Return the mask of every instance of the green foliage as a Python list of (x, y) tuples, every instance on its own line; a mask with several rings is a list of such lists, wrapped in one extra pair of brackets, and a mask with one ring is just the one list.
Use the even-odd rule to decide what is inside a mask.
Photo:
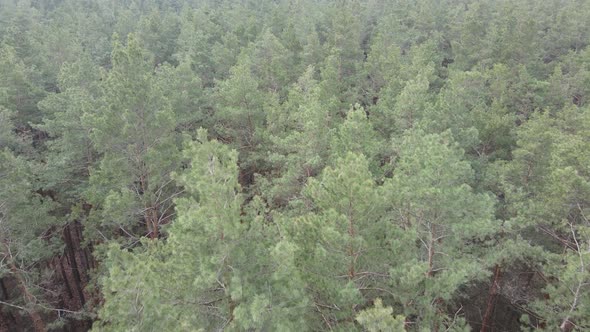
[(101, 111), (84, 113), (82, 117), (83, 124), (91, 130), (89, 136), (93, 146), (102, 156), (98, 166), (90, 175), (90, 186), (87, 192), (88, 199), (98, 208), (97, 220), (101, 226), (133, 228), (141, 221), (146, 224), (147, 232), (151, 237), (158, 237), (160, 225), (170, 212), (171, 205), (170, 198), (174, 196), (175, 190), (171, 184), (170, 173), (177, 169), (180, 155), (175, 134), (176, 122), (174, 113), (164, 91), (151, 67), (151, 61), (134, 36), (130, 34), (127, 46), (122, 46), (119, 42), (115, 42), (112, 58), (113, 67), (109, 72), (105, 72), (99, 85), (101, 96), (95, 104)]
[[(589, 207), (586, 198), (590, 192), (590, 184), (588, 174), (583, 170), (588, 161), (588, 154), (584, 151), (589, 133), (588, 109), (579, 109), (571, 106), (554, 116), (547, 112), (532, 119), (519, 132), (518, 147), (515, 151), (515, 161), (507, 167), (507, 173), (515, 178), (510, 182), (517, 184), (516, 188), (510, 191), (512, 206), (524, 215), (518, 217), (528, 226), (523, 234), (545, 249), (548, 260), (544, 266), (545, 273), (554, 276), (555, 280), (548, 283), (544, 291), (550, 298), (555, 299), (553, 304), (549, 305), (539, 301), (532, 306), (545, 316), (552, 327), (568, 321), (580, 325), (588, 324), (585, 320), (588, 314), (585, 308), (588, 300), (585, 296), (588, 278), (587, 265), (587, 251), (582, 245), (587, 239), (589, 226), (587, 216)], [(539, 234), (539, 230), (548, 230), (544, 233)]]
[(92, 128), (82, 120), (85, 115), (93, 112), (97, 103), (99, 72), (97, 67), (93, 65), (89, 57), (85, 56), (72, 63), (63, 66), (58, 79), (59, 94), (50, 94), (38, 104), (44, 115), (44, 122), (36, 127), (47, 133), (53, 139), (45, 144), (50, 152), (48, 156), (48, 173), (44, 178), (46, 190), (50, 188), (63, 195), (65, 200), (75, 204), (87, 187), (90, 168), (95, 166), (97, 155), (90, 138)]
[(18, 113), (15, 123), (20, 126), (25, 126), (30, 122), (38, 122), (40, 118), (39, 113), (36, 107), (36, 103), (43, 97), (44, 93), (41, 83), (34, 69), (26, 65), (18, 55), (16, 50), (12, 47), (5, 44), (0, 46), (0, 76), (3, 78), (0, 84), (0, 105), (7, 109)]
[(365, 157), (349, 152), (335, 163), (339, 166), (326, 168), (319, 180), (311, 179), (303, 192), (310, 199), (314, 212), (295, 219), (285, 226), (289, 231), (289, 237), (297, 246), (296, 257), (297, 269), (307, 283), (307, 290), (320, 317), (316, 317), (308, 323), (309, 329), (318, 329), (311, 324), (319, 324), (324, 328), (357, 329), (344, 318), (356, 315), (356, 308), (365, 302), (363, 294), (382, 287), (386, 288), (388, 259), (384, 234), (388, 234), (388, 225), (380, 221), (383, 216), (385, 202), (368, 169), (368, 163)]
[(172, 61), (172, 56), (175, 52), (175, 42), (180, 32), (178, 16), (171, 12), (160, 13), (159, 11), (153, 11), (149, 16), (143, 17), (139, 24), (139, 38), (143, 41), (144, 47), (154, 55), (154, 60), (155, 64), (159, 64)]
[(74, 319), (96, 316), (95, 330), (378, 331), (441, 331), (542, 329), (567, 331), (588, 329), (588, 255), (590, 202), (589, 143), (590, 49), (589, 1), (579, 0), (449, 0), (339, 1), (313, 0), (216, 1), (210, 0), (80, 1), (0, 0), (0, 307), (0, 330), (71, 330), (91, 323)]
[[(241, 217), (242, 197), (237, 179), (237, 152), (216, 141), (207, 142), (207, 132), (200, 130), (196, 141), (187, 145), (184, 154), (191, 159), (191, 168), (176, 177), (188, 193), (187, 197), (177, 200), (177, 221), (170, 227), (168, 241), (164, 243), (148, 241), (140, 252), (129, 253), (114, 246), (109, 250), (109, 277), (104, 279), (103, 288), (109, 292), (102, 310), (100, 322), (95, 326), (97, 330), (143, 329), (206, 330), (226, 327), (239, 330), (251, 328), (279, 328), (283, 330), (295, 330), (302, 321), (297, 313), (305, 306), (305, 298), (294, 291), (300, 282), (288, 269), (293, 266), (293, 248), (287, 243), (278, 243), (273, 250), (269, 237), (275, 231), (264, 226), (263, 221), (255, 217)], [(254, 203), (252, 207), (254, 216), (258, 213)], [(117, 312), (129, 314), (118, 316)]]
[(402, 316), (392, 316), (393, 310), (391, 307), (383, 307), (382, 300), (378, 298), (374, 302), (374, 307), (363, 311), (357, 315), (356, 319), (368, 332), (396, 332), (405, 331), (405, 318)]
[(253, 148), (256, 129), (264, 123), (265, 115), (263, 111), (264, 97), (264, 93), (258, 90), (259, 83), (252, 74), (251, 67), (250, 58), (245, 55), (240, 59), (239, 63), (230, 69), (230, 77), (226, 80), (220, 83), (218, 92), (219, 100), (218, 112), (217, 116), (219, 123), (216, 129), (220, 132), (219, 135), (229, 141), (237, 143), (237, 147)]
[(0, 149), (10, 148), (14, 148), (17, 143), (17, 140), (13, 133), (14, 127), (12, 120), (14, 113), (2, 108), (0, 111)]
[[(338, 158), (348, 152), (366, 155), (370, 164), (370, 169), (374, 175), (381, 173), (379, 155), (382, 152), (384, 144), (379, 138), (367, 116), (365, 110), (357, 104), (354, 109), (350, 110), (347, 114), (346, 120), (335, 130), (333, 130), (330, 145), (333, 159)], [(332, 162), (337, 165), (337, 159)]]
[(160, 88), (166, 98), (170, 101), (171, 107), (174, 112), (176, 124), (176, 130), (189, 133), (195, 132), (197, 128), (207, 125), (211, 126), (212, 119), (207, 114), (208, 110), (211, 106), (207, 104), (206, 93), (203, 88), (203, 82), (191, 69), (192, 63), (189, 57), (180, 60), (177, 67), (167, 64), (158, 67), (156, 72), (157, 80), (156, 84), (160, 85)]
[(36, 192), (39, 184), (34, 176), (42, 167), (21, 157), (14, 156), (8, 149), (2, 149), (0, 153), (0, 206), (0, 278), (13, 280), (13, 286), (21, 291), (11, 298), (3, 299), (3, 304), (11, 309), (18, 308), (17, 312), (29, 315), (29, 319), (37, 326), (44, 326), (38, 313), (47, 307), (47, 302), (52, 294), (41, 286), (46, 282), (46, 271), (36, 268), (37, 265), (49, 259), (60, 252), (62, 244), (60, 239), (46, 235), (47, 228), (59, 225), (58, 221), (51, 216), (51, 211), (55, 206), (52, 202), (43, 198)]
[(324, 167), (329, 156), (330, 127), (333, 120), (325, 108), (320, 97), (320, 88), (317, 81), (313, 79), (314, 67), (309, 67), (305, 73), (293, 87), (289, 93), (288, 100), (284, 103), (282, 108), (272, 110), (268, 117), (268, 129), (270, 138), (274, 143), (273, 149), (269, 153), (269, 160), (273, 162), (276, 173), (275, 184), (270, 188), (262, 188), (269, 201), (280, 206), (300, 197), (300, 191), (308, 178), (317, 175)]
[(33, 174), (39, 166), (15, 156), (9, 150), (3, 150), (0, 155), (2, 193), (0, 197), (2, 234), (0, 240), (3, 246), (2, 253), (8, 261), (2, 264), (12, 262), (25, 266), (50, 256), (54, 252), (46, 249), (57, 249), (53, 245), (58, 244), (44, 241), (42, 234), (48, 226), (54, 224), (55, 220), (48, 214), (53, 206), (51, 202), (43, 199), (35, 192), (38, 187)]
[(498, 226), (493, 217), (493, 200), (489, 195), (475, 193), (468, 184), (474, 174), (469, 163), (463, 160), (463, 154), (448, 137), (448, 132), (444, 135), (429, 134), (416, 130), (408, 133), (396, 146), (399, 155), (393, 178), (385, 184), (390, 196), (389, 201), (393, 202), (396, 224), (407, 234), (406, 243), (407, 247), (415, 247), (415, 250), (407, 252), (408, 257), (390, 269), (397, 299), (404, 304), (404, 314), (408, 317), (414, 315), (419, 317), (416, 323), (422, 328), (437, 329), (440, 323), (449, 327), (459, 323), (454, 318), (446, 316), (437, 308), (454, 300), (460, 288), (486, 276), (487, 248), (490, 244), (489, 240), (498, 230)]
[(292, 81), (294, 74), (299, 74), (295, 71), (298, 65), (293, 60), (293, 56), (288, 49), (285, 48), (278, 38), (273, 35), (268, 29), (266, 32), (262, 33), (257, 42), (253, 44), (253, 49), (249, 58), (252, 60), (251, 69), (253, 74), (260, 83), (259, 90), (274, 93), (278, 93), (282, 92), (284, 88), (288, 86), (288, 82)]
[[(168, 241), (162, 245), (157, 240), (147, 241), (141, 251), (132, 253), (123, 251), (116, 246), (110, 248), (107, 260), (109, 264), (109, 278), (104, 280), (103, 288), (109, 290), (105, 305), (101, 312), (101, 320), (96, 326), (96, 330), (145, 329), (163, 329), (188, 330), (200, 326), (207, 329), (228, 324), (232, 305), (230, 285), (234, 279), (229, 264), (234, 260), (229, 255), (244, 229), (239, 217), (241, 200), (237, 179), (236, 152), (215, 141), (207, 142), (207, 131), (200, 131), (196, 142), (188, 145), (184, 154), (192, 160), (190, 170), (178, 176), (178, 182), (186, 188), (188, 196), (177, 201), (178, 219), (169, 231)], [(183, 304), (184, 310), (175, 310), (177, 303)], [(129, 313), (126, 317), (115, 312)]]

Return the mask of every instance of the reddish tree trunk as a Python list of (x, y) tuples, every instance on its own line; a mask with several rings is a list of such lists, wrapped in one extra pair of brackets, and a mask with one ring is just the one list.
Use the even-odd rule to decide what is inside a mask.
[(486, 310), (482, 322), (482, 326), (480, 332), (487, 332), (490, 327), (491, 318), (494, 311), (499, 285), (501, 278), (501, 268), (499, 265), (495, 265), (494, 274), (490, 288), (488, 297)]
[(157, 209), (154, 207), (149, 207), (148, 206), (145, 217), (147, 226), (148, 224), (149, 237), (153, 239), (157, 239), (159, 236), (159, 218)]
[(72, 236), (70, 224), (64, 228), (64, 238), (66, 243), (66, 247), (69, 253), (72, 273), (74, 277), (74, 281), (76, 290), (78, 294), (81, 306), (84, 306), (85, 302), (84, 294), (82, 288), (82, 282), (77, 262), (74, 248), (74, 244), (72, 240)]
[[(74, 223), (76, 238), (77, 250), (79, 253), (80, 258), (83, 271), (87, 271), (89, 270), (89, 266), (88, 255), (87, 257), (86, 252), (82, 247), (82, 241), (83, 237), (82, 232), (82, 226), (79, 221), (75, 221)], [(87, 275), (85, 272), (84, 274), (85, 278)], [(86, 281), (88, 281), (86, 277)]]
[(566, 318), (562, 323), (560, 326), (560, 331), (563, 332), (571, 332), (575, 328), (575, 324), (570, 321), (569, 318)]
[[(17, 282), (17, 286), (19, 290), (27, 302), (32, 304), (36, 302), (34, 297), (29, 291), (27, 287), (24, 279), (15, 264), (11, 261), (9, 264), (9, 267)], [(27, 310), (33, 324), (33, 326), (36, 332), (43, 332), (47, 331), (46, 326), (40, 314), (34, 309), (32, 308)]]
[(350, 238), (349, 249), (348, 247), (349, 253), (349, 259), (350, 259), (348, 275), (350, 280), (354, 279), (355, 275), (355, 266), (356, 258), (355, 251), (353, 245), (356, 234), (354, 226), (354, 222), (352, 212), (352, 206), (350, 202), (348, 209), (349, 210), (348, 215), (348, 219), (349, 223), (348, 228), (348, 233)]
[[(36, 304), (36, 299), (29, 291), (27, 287), (25, 279), (23, 277), (21, 271), (17, 267), (11, 257), (6, 257), (9, 269), (17, 284), (17, 287), (21, 294), (24, 298), (27, 304)], [(34, 328), (36, 332), (43, 332), (47, 331), (45, 324), (40, 314), (34, 308), (30, 308), (26, 310), (32, 322)], [(9, 246), (6, 242), (2, 241), (3, 246), (6, 253), (10, 252)]]
[(4, 281), (1, 277), (0, 280), (0, 289), (2, 292), (2, 297), (0, 297), (0, 299), (8, 299), (9, 297), (9, 296), (8, 292), (4, 283)]
[(59, 261), (59, 266), (62, 278), (65, 286), (66, 286), (66, 290), (69, 297), (71, 299), (73, 296), (72, 287), (71, 289), (70, 283), (67, 277), (67, 274), (63, 265), (63, 261), (61, 257), (57, 257), (58, 263)]

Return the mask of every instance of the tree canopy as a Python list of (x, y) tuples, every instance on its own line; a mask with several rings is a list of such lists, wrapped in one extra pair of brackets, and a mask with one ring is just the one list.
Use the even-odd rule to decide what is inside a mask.
[(590, 75), (590, 0), (262, 0), (258, 1), (168, 0), (0, 0), (0, 331), (525, 331), (540, 330), (568, 332), (590, 330)]

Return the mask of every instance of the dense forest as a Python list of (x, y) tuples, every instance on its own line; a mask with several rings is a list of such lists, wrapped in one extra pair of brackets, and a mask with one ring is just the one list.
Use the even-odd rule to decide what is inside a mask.
[(435, 331), (590, 331), (590, 67), (590, 0), (0, 0), (0, 331)]

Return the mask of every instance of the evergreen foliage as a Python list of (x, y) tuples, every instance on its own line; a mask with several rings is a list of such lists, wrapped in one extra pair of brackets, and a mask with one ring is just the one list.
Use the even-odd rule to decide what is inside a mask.
[(259, 1), (211, 0), (0, 0), (0, 331), (395, 331), (584, 331), (590, 329), (590, 64), (590, 0), (263, 0)]

